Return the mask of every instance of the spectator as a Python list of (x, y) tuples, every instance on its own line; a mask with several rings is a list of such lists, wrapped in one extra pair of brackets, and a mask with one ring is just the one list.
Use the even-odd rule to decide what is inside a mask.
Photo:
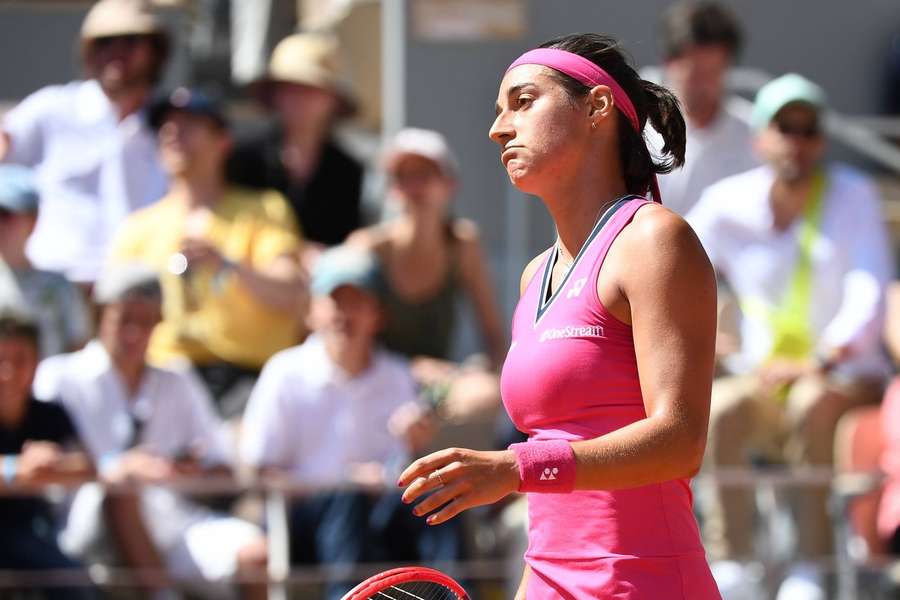
[(280, 42), (272, 53), (267, 78), (255, 86), (264, 104), (273, 112), (275, 120), (264, 129), (238, 142), (229, 164), (229, 179), (236, 183), (260, 189), (273, 188), (287, 196), (307, 241), (328, 246), (338, 244), (362, 224), (361, 210), (362, 166), (339, 146), (333, 136), (334, 124), (355, 112), (354, 102), (340, 80), (338, 44), (332, 36), (319, 33), (293, 34)]
[[(145, 356), (151, 334), (161, 317), (161, 291), (156, 274), (149, 267), (129, 263), (106, 271), (95, 288), (95, 300), (102, 309), (97, 338), (77, 353), (53, 357), (41, 362), (34, 388), (44, 397), (59, 397), (72, 416), (92, 457), (108, 483), (164, 484), (182, 477), (198, 478), (230, 475), (230, 450), (222, 424), (214, 414), (211, 400), (201, 385), (187, 373), (148, 366)], [(128, 567), (169, 572), (175, 581), (203, 579), (220, 583), (238, 575), (260, 574), (265, 561), (265, 539), (258, 527), (238, 519), (212, 512), (163, 487), (149, 485), (136, 495), (123, 491), (108, 494), (105, 500), (110, 529)], [(155, 574), (141, 576), (141, 583), (155, 590), (170, 585)], [(266, 589), (247, 585), (244, 597), (262, 597)], [(198, 589), (218, 598), (226, 590), (214, 586)], [(89, 515), (71, 514), (69, 522), (89, 521)]]
[[(38, 358), (39, 333), (36, 324), (10, 313), (3, 313), (0, 317), (0, 452), (2, 463), (3, 488), (27, 488), (34, 486), (34, 492), (40, 493), (40, 487), (49, 483), (75, 483), (93, 477), (93, 465), (83, 452), (76, 449), (77, 438), (75, 430), (65, 410), (58, 405), (35, 400), (30, 392)], [(0, 547), (0, 570), (79, 569), (79, 565), (61, 552), (56, 541), (57, 525), (47, 502), (40, 497), (0, 498), (0, 537), (4, 542)], [(45, 589), (46, 597), (64, 599), (93, 597), (85, 588), (57, 588)], [(89, 581), (85, 575), (83, 586)]]
[[(448, 208), (458, 183), (457, 163), (443, 136), (431, 130), (405, 129), (397, 134), (384, 151), (383, 164), (389, 180), (388, 201), (397, 204), (401, 212), (395, 219), (355, 232), (348, 242), (372, 250), (382, 262), (385, 283), (384, 304), (387, 320), (381, 338), (387, 348), (411, 358), (414, 377), (445, 403), (445, 411), (451, 419), (464, 420), (481, 412), (493, 415), (499, 403), (499, 382), (493, 370), (499, 368), (506, 354), (507, 342), (493, 295), (485, 257), (481, 250), (478, 230), (473, 222), (448, 216)], [(468, 364), (462, 368), (449, 361), (452, 337), (457, 323), (456, 310), (460, 291), (473, 305), (488, 356), (487, 365)]]
[(150, 357), (155, 363), (183, 356), (193, 363), (227, 416), (240, 413), (247, 396), (238, 394), (243, 384), (254, 380), (265, 361), (274, 353), (297, 343), (305, 290), (298, 259), (301, 242), (290, 208), (278, 191), (252, 191), (231, 186), (224, 181), (224, 162), (231, 144), (228, 126), (218, 101), (199, 92), (181, 88), (153, 105), (150, 114), (152, 126), (158, 133), (162, 161), (172, 180), (172, 190), (160, 203), (133, 214), (123, 225), (112, 252), (113, 261), (138, 260), (159, 269), (165, 300), (162, 322), (151, 340)]
[(0, 136), (0, 160), (36, 168), (41, 201), (36, 228), (28, 243), (28, 255), (37, 268), (64, 273), (69, 279), (89, 285), (99, 273), (113, 234), (127, 214), (160, 198), (166, 190), (166, 178), (157, 161), (155, 140), (143, 121), (142, 109), (162, 70), (167, 55), (168, 39), (156, 15), (141, 0), (100, 0), (89, 12), (81, 29), (81, 59), (89, 79), (41, 89), (24, 100), (6, 115)]
[(26, 242), (34, 228), (38, 210), (38, 199), (29, 170), (15, 166), (0, 166), (0, 308), (32, 314), (40, 329), (40, 355), (45, 357), (80, 348), (88, 338), (90, 326), (86, 308), (80, 291), (62, 275), (34, 268), (25, 253)]
[(894, 556), (900, 555), (900, 385), (896, 378), (885, 395), (881, 409), (881, 424), (884, 442), (880, 463), (886, 478), (884, 487), (879, 504), (877, 519), (877, 530), (881, 538), (887, 541), (887, 551)]
[(687, 126), (686, 160), (683, 167), (659, 177), (660, 192), (667, 206), (681, 215), (685, 215), (699, 199), (705, 188), (723, 178), (757, 166), (759, 160), (753, 155), (750, 129), (727, 98), (726, 82), (728, 70), (740, 54), (743, 36), (739, 24), (728, 8), (718, 3), (683, 1), (669, 8), (664, 14), (661, 31), (664, 64), (663, 71), (665, 83), (679, 98)]
[[(892, 272), (887, 236), (874, 186), (862, 175), (845, 166), (822, 162), (826, 143), (822, 133), (825, 95), (817, 85), (792, 73), (772, 81), (759, 91), (753, 110), (756, 146), (767, 165), (726, 179), (709, 188), (688, 216), (720, 275), (730, 284), (742, 310), (739, 350), (723, 360), (735, 375), (714, 382), (706, 465), (714, 467), (746, 465), (752, 452), (794, 465), (831, 466), (834, 430), (840, 415), (855, 406), (879, 401), (887, 367), (879, 348), (883, 317), (883, 290)], [(746, 557), (752, 553), (752, 497), (744, 489), (718, 489), (706, 520), (707, 548), (714, 557)], [(831, 531), (826, 512), (827, 488), (799, 489), (795, 499), (799, 558), (810, 561), (831, 553)], [(781, 598), (822, 598), (817, 574), (802, 563), (783, 585)]]
[[(428, 414), (417, 407), (415, 390), (406, 363), (376, 343), (376, 334), (382, 320), (375, 259), (357, 250), (340, 247), (325, 251), (317, 262), (312, 278), (311, 335), (302, 345), (277, 354), (267, 364), (253, 392), (244, 419), (242, 459), (262, 475), (279, 476), (321, 490), (295, 503), (291, 516), (292, 557), (301, 562), (314, 561), (339, 568), (366, 561), (452, 560), (459, 557), (455, 527), (423, 528), (400, 502), (395, 480), (404, 461), (428, 442), (430, 424)], [(330, 587), (327, 598), (338, 598), (351, 586), (341, 583)]]

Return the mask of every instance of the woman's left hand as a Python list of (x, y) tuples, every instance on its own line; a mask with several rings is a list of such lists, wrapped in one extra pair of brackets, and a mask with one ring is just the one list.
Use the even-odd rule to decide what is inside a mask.
[(433, 453), (415, 461), (401, 474), (397, 485), (408, 486), (402, 497), (405, 503), (411, 503), (428, 492), (433, 492), (413, 509), (415, 516), (422, 516), (439, 509), (425, 521), (430, 525), (436, 525), (446, 521), (463, 511), (477, 506), (494, 503), (511, 493), (517, 491), (520, 481), (518, 465), (514, 454), (511, 450), (497, 451), (477, 451), (465, 449), (452, 448)]

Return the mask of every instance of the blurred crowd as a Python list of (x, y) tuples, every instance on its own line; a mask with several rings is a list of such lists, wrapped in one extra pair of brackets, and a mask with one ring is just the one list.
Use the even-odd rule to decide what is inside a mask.
[[(304, 489), (291, 497), (288, 513), (291, 562), (338, 568), (322, 597), (339, 598), (349, 586), (347, 567), (362, 563), (458, 561), (471, 553), (471, 532), (457, 521), (429, 528), (401, 503), (395, 476), (413, 457), (448, 444), (497, 449), (524, 438), (500, 413), (498, 374), (509, 342), (475, 223), (453, 215), (452, 201), (460, 180), (459, 163), (440, 132), (407, 128), (390, 137), (372, 164), (364, 164), (338, 142), (334, 129), (357, 109), (357, 101), (342, 81), (337, 38), (322, 32), (292, 33), (275, 46), (265, 75), (246, 86), (265, 118), (238, 133), (222, 99), (199, 88), (156, 89), (173, 41), (149, 3), (138, 0), (99, 0), (83, 21), (79, 48), (85, 79), (34, 91), (5, 115), (0, 130), (0, 492), (0, 570), (82, 569), (94, 563), (130, 567), (148, 596), (265, 597), (269, 542), (253, 498), (199, 498), (172, 482), (258, 482)], [(897, 275), (878, 190), (866, 173), (825, 159), (827, 98), (820, 86), (796, 73), (780, 76), (759, 90), (748, 122), (727, 96), (726, 75), (740, 55), (743, 33), (732, 13), (717, 3), (676, 3), (662, 16), (662, 82), (678, 94), (688, 127), (686, 166), (659, 179), (664, 203), (691, 223), (720, 277), (719, 374), (714, 385), (705, 468), (820, 467), (852, 463), (837, 431), (858, 410), (883, 410), (881, 464), (888, 476), (873, 543), (900, 555), (900, 423), (900, 387), (888, 387), (894, 367), (882, 341), (900, 359), (900, 311), (888, 292)], [(698, 513), (710, 559), (726, 599), (745, 598), (753, 577), (741, 569), (760, 556), (758, 519), (752, 493), (707, 479), (706, 489), (698, 490)], [(821, 562), (835, 552), (825, 486), (804, 486), (788, 497), (796, 525), (792, 565), (781, 584), (778, 599), (824, 599), (830, 584)], [(460, 300), (468, 302), (481, 336), (481, 353), (452, 361)], [(362, 204), (364, 172), (378, 170), (385, 179), (380, 219), (367, 218)], [(47, 597), (97, 597), (85, 574), (44, 590)], [(48, 503), (40, 493), (51, 483), (69, 490), (63, 502)]]

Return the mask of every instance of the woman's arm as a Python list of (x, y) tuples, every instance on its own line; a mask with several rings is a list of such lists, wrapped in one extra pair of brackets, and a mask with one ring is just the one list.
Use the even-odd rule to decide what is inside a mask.
[(692, 476), (699, 469), (705, 446), (714, 362), (716, 315), (716, 287), (713, 269), (691, 228), (678, 216), (660, 207), (650, 206), (638, 212), (632, 224), (623, 231), (608, 253), (597, 288), (600, 299), (613, 315), (632, 326), (640, 382), (647, 418), (595, 439), (572, 444), (577, 464), (576, 489), (615, 489)]
[(527, 583), (530, 576), (531, 570), (530, 565), (526, 564), (523, 570), (523, 574), (517, 591), (515, 595), (514, 600), (526, 600)]
[(494, 295), (485, 256), (482, 251), (477, 228), (472, 222), (458, 219), (454, 226), (454, 231), (460, 242), (460, 279), (473, 305), (481, 330), (482, 336), (486, 344), (493, 368), (498, 368), (503, 363), (507, 349), (507, 341)]

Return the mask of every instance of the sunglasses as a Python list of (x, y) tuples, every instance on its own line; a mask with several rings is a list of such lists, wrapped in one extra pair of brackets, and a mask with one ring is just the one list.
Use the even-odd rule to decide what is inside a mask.
[(775, 122), (775, 126), (782, 135), (790, 137), (798, 137), (808, 139), (813, 139), (821, 136), (821, 129), (818, 123), (807, 124), (805, 125), (782, 122)]
[(147, 35), (135, 34), (127, 34), (125, 35), (119, 35), (99, 37), (93, 40), (93, 46), (97, 49), (101, 50), (116, 46), (120, 44), (130, 49), (135, 47), (139, 43), (147, 38)]

